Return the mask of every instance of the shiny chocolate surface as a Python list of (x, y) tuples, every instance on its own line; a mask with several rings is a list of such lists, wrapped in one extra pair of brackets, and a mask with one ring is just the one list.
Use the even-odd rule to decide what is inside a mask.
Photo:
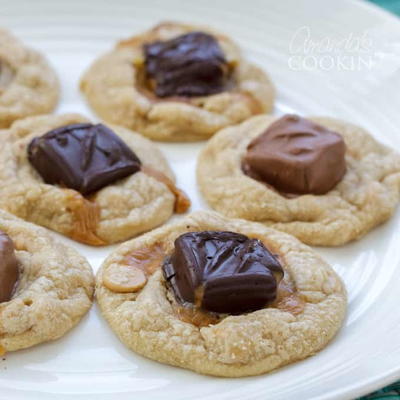
[(154, 92), (158, 97), (177, 96), (203, 96), (218, 93), (224, 90), (227, 81), (229, 77), (229, 69), (221, 47), (213, 36), (202, 32), (192, 32), (167, 41), (158, 41), (144, 45), (146, 75), (152, 84)]
[(171, 257), (167, 258), (163, 265), (164, 276), (171, 287), (178, 302), (182, 304), (193, 305), (211, 312), (237, 314), (253, 311), (261, 308), (275, 300), (277, 286), (283, 275), (282, 267), (276, 257), (257, 239), (250, 239), (244, 235), (232, 232), (204, 231), (202, 232), (192, 232), (181, 235), (175, 241), (175, 250)]
[(102, 124), (81, 123), (63, 126), (33, 139), (28, 146), (28, 157), (30, 162), (47, 184), (58, 184), (76, 190), (85, 196), (117, 181), (139, 171), (141, 167), (141, 162), (131, 149), (109, 128)]
[(323, 194), (334, 188), (343, 177), (346, 171), (345, 153), (346, 147), (341, 135), (309, 120), (295, 115), (285, 115), (270, 125), (266, 131), (256, 138), (248, 145), (242, 166), (245, 173), (255, 179), (265, 182), (281, 192), (293, 194)]

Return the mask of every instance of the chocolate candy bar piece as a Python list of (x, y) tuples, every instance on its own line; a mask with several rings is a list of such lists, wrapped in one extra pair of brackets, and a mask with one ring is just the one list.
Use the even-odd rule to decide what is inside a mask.
[(144, 46), (146, 76), (153, 84), (157, 97), (178, 96), (203, 96), (218, 93), (224, 90), (227, 81), (229, 77), (229, 69), (222, 50), (214, 36), (201, 32), (192, 32), (167, 41), (157, 41)]
[(322, 194), (326, 193), (335, 187), (343, 177), (346, 171), (345, 153), (346, 147), (341, 135), (309, 120), (295, 115), (286, 115), (275, 122), (263, 133), (252, 141), (248, 146), (243, 162), (243, 171), (252, 178), (265, 182), (281, 192), (292, 194)]
[(232, 232), (205, 231), (185, 233), (175, 240), (175, 250), (171, 257), (167, 258), (163, 265), (163, 273), (165, 278), (170, 285), (178, 302), (182, 304), (191, 304), (206, 310), (219, 313), (239, 314), (256, 310), (264, 307), (276, 298), (277, 285), (283, 276), (283, 270), (277, 258), (269, 252), (262, 242), (256, 239), (250, 239), (244, 235)]
[(110, 129), (102, 124), (81, 123), (63, 126), (33, 139), (28, 146), (28, 159), (46, 183), (51, 184), (58, 184), (76, 190), (84, 195), (94, 192), (122, 178), (126, 177), (139, 171), (141, 167), (141, 162), (131, 149)]

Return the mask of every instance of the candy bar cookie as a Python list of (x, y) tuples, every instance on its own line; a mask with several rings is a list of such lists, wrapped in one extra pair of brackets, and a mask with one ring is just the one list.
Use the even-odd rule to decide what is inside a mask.
[(42, 55), (36, 51), (24, 46), (20, 41), (4, 29), (0, 29), (0, 129), (9, 127), (14, 121), (28, 116), (47, 113), (52, 111), (55, 107), (58, 101), (59, 93), (59, 85), (58, 80), (53, 70)]
[(215, 213), (202, 211), (194, 213), (177, 222), (152, 231), (119, 246), (104, 262), (96, 277), (96, 295), (102, 314), (123, 343), (135, 352), (160, 362), (186, 368), (200, 373), (228, 377), (237, 377), (261, 374), (305, 358), (323, 349), (341, 327), (346, 309), (346, 291), (340, 279), (329, 265), (311, 249), (288, 234), (246, 220), (230, 220)]
[(131, 128), (152, 139), (164, 141), (193, 141), (206, 139), (222, 128), (240, 122), (254, 115), (271, 111), (274, 99), (274, 89), (267, 75), (257, 67), (244, 59), (239, 49), (228, 37), (208, 28), (192, 26), (187, 24), (169, 22), (160, 24), (148, 31), (117, 44), (115, 49), (95, 61), (81, 79), (81, 89), (90, 105), (103, 120)]
[(184, 212), (190, 205), (188, 198), (174, 185), (174, 176), (162, 154), (150, 141), (135, 133), (121, 127), (90, 123), (86, 118), (76, 114), (32, 117), (16, 122), (2, 135), (3, 141), (0, 151), (0, 207), (24, 219), (54, 230), (80, 242), (92, 245), (103, 245), (125, 240), (164, 223), (174, 212)]
[(294, 115), (287, 115), (278, 119), (268, 116), (257, 116), (239, 125), (222, 130), (204, 147), (198, 159), (197, 176), (200, 189), (210, 206), (229, 217), (236, 217), (259, 222), (294, 235), (308, 245), (337, 246), (359, 238), (392, 215), (399, 201), (400, 187), (400, 158), (399, 154), (375, 140), (366, 130), (346, 122), (330, 118), (319, 117), (307, 119)]
[(73, 249), (59, 242), (44, 229), (23, 221), (3, 211), (0, 211), (0, 353), (14, 351), (59, 338), (76, 325), (91, 307), (94, 288), (94, 281), (91, 268), (87, 261)]

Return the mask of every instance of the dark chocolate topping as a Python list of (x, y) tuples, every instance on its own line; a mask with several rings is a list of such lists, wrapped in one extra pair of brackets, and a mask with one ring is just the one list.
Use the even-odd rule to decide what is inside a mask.
[(171, 286), (177, 300), (181, 304), (189, 303), (213, 312), (235, 314), (257, 310), (275, 300), (277, 285), (284, 274), (279, 262), (265, 247), (260, 241), (237, 233), (229, 232), (203, 231), (205, 232), (192, 232), (181, 235), (175, 241), (175, 250), (171, 257), (167, 258), (162, 267), (164, 276)]
[(139, 171), (141, 166), (141, 162), (131, 149), (110, 129), (102, 124), (81, 123), (64, 126), (51, 131), (40, 137), (34, 138), (28, 146), (28, 159), (47, 184), (59, 184), (78, 191), (84, 195), (99, 190), (105, 186)]
[(5, 302), (10, 300), (11, 298), (19, 276), (18, 264), (15, 253), (14, 245), (11, 239), (7, 234), (0, 230), (0, 302)]
[(272, 124), (265, 132), (253, 140), (248, 146), (243, 162), (243, 171), (253, 178), (271, 185), (279, 191), (286, 193), (299, 194), (323, 194), (334, 188), (343, 177), (346, 171), (345, 154), (346, 149), (344, 141), (341, 135), (309, 120), (295, 115), (285, 115)]
[(201, 96), (213, 94), (223, 91), (228, 77), (228, 67), (223, 53), (218, 43), (213, 36), (202, 32), (192, 32), (164, 42), (158, 41), (148, 44), (144, 46), (145, 60), (145, 65), (147, 77), (154, 81), (156, 95), (160, 97), (175, 96)]

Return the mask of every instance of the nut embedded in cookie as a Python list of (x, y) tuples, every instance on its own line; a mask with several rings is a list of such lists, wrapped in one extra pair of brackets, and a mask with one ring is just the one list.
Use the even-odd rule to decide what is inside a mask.
[(270, 116), (256, 116), (238, 125), (221, 130), (208, 142), (199, 155), (197, 167), (197, 179), (201, 191), (211, 207), (227, 216), (256, 221), (294, 235), (307, 244), (323, 246), (338, 246), (359, 238), (378, 225), (390, 218), (396, 208), (400, 195), (400, 157), (398, 153), (378, 142), (365, 130), (347, 122), (325, 117), (303, 118), (292, 114), (278, 119)]
[[(312, 355), (326, 346), (341, 326), (346, 311), (346, 293), (343, 284), (332, 268), (311, 249), (289, 235), (251, 222), (227, 219), (215, 213), (202, 211), (194, 213), (174, 223), (154, 230), (120, 245), (104, 262), (97, 274), (96, 295), (102, 314), (123, 343), (136, 352), (157, 361), (193, 370), (200, 373), (219, 376), (236, 377), (261, 374)], [(136, 275), (138, 268), (147, 277), (129, 290), (130, 276)], [(115, 285), (116, 281), (128, 284)], [(119, 279), (112, 279), (116, 273)]]
[(126, 266), (118, 264), (114, 264), (108, 268), (107, 272), (104, 276), (104, 283), (106, 287), (115, 292), (120, 293), (126, 293), (135, 292), (141, 289), (145, 285), (147, 280), (144, 272), (139, 268), (135, 266)]
[(103, 245), (127, 239), (162, 224), (175, 212), (184, 213), (190, 206), (190, 201), (184, 193), (176, 188), (172, 172), (163, 156), (150, 141), (124, 128), (89, 123), (85, 118), (75, 114), (34, 117), (16, 122), (5, 134), (5, 143), (0, 152), (0, 162), (6, 166), (0, 172), (0, 177), (5, 184), (0, 188), (0, 207), (22, 218), (47, 227), (81, 242), (92, 245)]
[[(228, 37), (209, 28), (203, 28), (180, 23), (164, 22), (141, 34), (120, 42), (114, 50), (96, 60), (83, 77), (81, 81), (81, 89), (91, 106), (104, 120), (131, 128), (152, 139), (166, 141), (186, 141), (203, 140), (213, 135), (217, 130), (244, 120), (253, 115), (271, 111), (274, 99), (274, 89), (267, 75), (260, 69), (243, 58), (239, 49)], [(114, 96), (104, 96), (112, 92)]]

